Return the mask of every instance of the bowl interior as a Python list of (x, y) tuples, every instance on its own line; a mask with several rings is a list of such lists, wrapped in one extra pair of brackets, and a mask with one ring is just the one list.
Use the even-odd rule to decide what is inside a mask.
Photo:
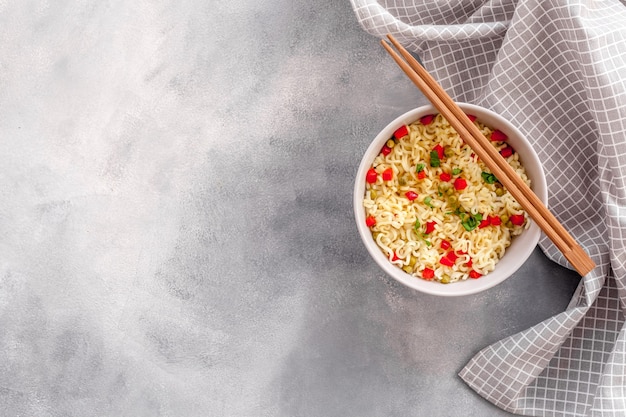
[[(402, 115), (385, 127), (376, 137), (367, 149), (361, 161), (356, 178), (353, 200), (356, 222), (359, 233), (369, 253), (380, 267), (390, 276), (407, 286), (425, 293), (444, 296), (456, 296), (473, 294), (495, 286), (513, 274), (531, 255), (538, 242), (541, 232), (538, 226), (530, 219), (530, 227), (514, 239), (492, 272), (478, 279), (470, 279), (446, 285), (433, 281), (428, 281), (411, 276), (389, 262), (389, 261), (374, 241), (365, 221), (365, 210), (362, 203), (365, 191), (365, 175), (383, 145), (396, 129), (403, 124), (410, 124), (427, 114), (438, 113), (434, 106), (428, 105), (410, 111)], [(458, 103), (466, 113), (475, 115), (480, 121), (493, 128), (497, 128), (508, 136), (507, 142), (516, 150), (531, 182), (531, 188), (544, 204), (547, 204), (547, 186), (544, 172), (537, 154), (518, 129), (499, 115), (487, 109), (472, 104)]]

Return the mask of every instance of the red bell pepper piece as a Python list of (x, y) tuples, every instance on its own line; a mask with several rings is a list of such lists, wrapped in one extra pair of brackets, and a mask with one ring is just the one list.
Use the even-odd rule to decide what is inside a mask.
[(440, 244), (441, 249), (446, 250), (450, 248), (451, 246), (450, 242), (446, 240), (442, 240)]
[(440, 258), (440, 263), (445, 266), (451, 267), (454, 265), (454, 261), (450, 260), (447, 256), (444, 256)]
[(451, 175), (448, 173), (444, 172), (440, 174), (439, 177), (441, 181), (447, 182), (451, 180)]
[(471, 270), (469, 273), (469, 277), (473, 279), (477, 279), (481, 277), (483, 275), (478, 272), (474, 270)]
[(514, 151), (512, 147), (510, 146), (506, 146), (506, 147), (500, 150), (500, 154), (505, 158), (507, 158), (513, 155)]
[(502, 221), (501, 220), (499, 216), (488, 216), (489, 223), (494, 226), (500, 226)]
[(444, 151), (443, 147), (439, 144), (438, 144), (433, 147), (434, 152), (435, 151), (436, 151), (439, 157), (439, 159), (443, 159), (444, 157)]
[(458, 259), (458, 255), (453, 251), (449, 251), (446, 255), (447, 258), (454, 263)]
[(385, 144), (385, 146), (384, 144), (381, 150), (381, 153), (385, 156), (389, 155), (392, 151), (392, 149)]
[(376, 223), (376, 219), (372, 216), (368, 216), (366, 219), (366, 225), (369, 227), (373, 227)]
[(435, 117), (434, 113), (429, 115), (423, 116), (424, 117), (420, 118), (420, 123), (424, 125), (426, 125), (431, 124)]
[(426, 267), (426, 268), (423, 269), (422, 274), (422, 278), (428, 280), (430, 280), (434, 278), (434, 270)]
[(376, 183), (377, 179), (377, 175), (378, 175), (375, 169), (374, 168), (370, 168), (367, 172), (366, 177), (366, 182), (371, 184)]
[(475, 116), (476, 115), (466, 114), (468, 118), (469, 118), (471, 122), (475, 122), (475, 121), (477, 117)]
[(423, 171), (418, 172), (417, 177), (418, 179), (422, 179), (426, 178), (426, 174), (425, 170), (421, 170)]
[(416, 200), (414, 199), (418, 198), (418, 194), (416, 192), (412, 191), (407, 191), (405, 194), (406, 197), (411, 201)]
[(393, 252), (392, 257), (392, 261), (395, 261), (400, 259), (395, 252)]
[(509, 217), (509, 218), (512, 224), (518, 226), (522, 226), (524, 223), (525, 222), (525, 218), (523, 214), (514, 214)]
[(491, 133), (490, 140), (493, 141), (506, 141), (508, 138), (506, 134), (499, 130), (495, 130)]
[(484, 220), (481, 220), (478, 226), (478, 228), (484, 228), (488, 226), (490, 226), (491, 222), (487, 219), (482, 219)]
[(393, 134), (396, 139), (400, 139), (403, 137), (408, 135), (408, 130), (406, 125), (403, 125), (394, 132), (394, 134)]
[(436, 222), (435, 221), (431, 221), (426, 223), (426, 228), (425, 233), (428, 234), (432, 233), (434, 231), (436, 224)]
[(392, 168), (388, 168), (384, 170), (382, 174), (382, 179), (385, 181), (391, 181), (393, 178), (393, 172)]
[(455, 179), (454, 184), (455, 189), (458, 191), (465, 189), (467, 186), (467, 182), (464, 178), (460, 178), (460, 177)]

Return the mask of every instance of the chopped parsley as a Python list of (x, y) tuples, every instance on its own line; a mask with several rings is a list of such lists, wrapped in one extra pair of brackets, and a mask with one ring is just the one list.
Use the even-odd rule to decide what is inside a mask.
[(419, 220), (420, 219), (416, 219), (414, 226), (414, 230), (418, 237), (428, 246), (432, 246), (432, 243), (428, 240), (426, 238), (426, 234), (420, 231), (421, 224)]
[(431, 167), (440, 167), (440, 159), (438, 154), (436, 150), (434, 150), (430, 152), (430, 163)]
[(493, 184), (498, 181), (494, 174), (486, 172), (483, 171), (481, 174), (482, 179), (487, 183), (489, 184)]
[(462, 225), (467, 231), (471, 231), (475, 229), (480, 223), (483, 218), (483, 215), (479, 213), (474, 215), (459, 211), (458, 210), (458, 214), (461, 220)]

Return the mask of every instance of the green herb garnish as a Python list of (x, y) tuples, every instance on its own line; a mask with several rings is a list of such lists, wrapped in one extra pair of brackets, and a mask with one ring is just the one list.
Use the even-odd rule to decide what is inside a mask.
[(426, 240), (426, 234), (420, 231), (421, 225), (419, 219), (416, 219), (414, 226), (414, 230), (417, 236), (423, 241), (424, 241), (427, 246), (432, 246), (432, 244), (430, 241)]
[(481, 175), (481, 176), (485, 182), (489, 184), (493, 184), (498, 181), (494, 174), (486, 172), (482, 172)]
[(424, 205), (425, 203), (428, 207), (433, 208), (435, 207), (431, 204), (432, 198), (429, 196), (427, 196), (424, 200)]
[(431, 167), (440, 167), (440, 159), (437, 151), (431, 151), (430, 154), (430, 163)]
[(473, 230), (479, 225), (481, 220), (483, 219), (483, 215), (479, 213), (474, 215), (465, 213), (460, 213), (459, 216), (461, 219), (461, 223), (464, 228), (468, 231), (472, 231)]
[(463, 170), (459, 168), (455, 168), (452, 170), (452, 174), (455, 175), (457, 175), (461, 173), (462, 171)]
[(420, 163), (416, 165), (416, 173), (418, 173), (424, 170), (425, 166), (425, 164), (421, 163)]

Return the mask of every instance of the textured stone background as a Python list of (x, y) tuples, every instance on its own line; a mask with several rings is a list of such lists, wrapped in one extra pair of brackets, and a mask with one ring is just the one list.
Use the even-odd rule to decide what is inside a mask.
[(392, 282), (368, 257), (353, 224), (351, 193), (359, 158), (376, 132), (400, 113), (426, 102), (374, 40), (359, 28), (347, 1), (236, 0), (84, 1), (69, 0), (54, 2), (0, 2), (0, 416), (397, 416), (508, 415), (482, 400), (462, 383), (456, 374), (481, 347), (528, 327), (564, 309), (580, 278), (546, 260), (539, 250), (513, 278), (484, 294), (453, 299), (423, 295)]

